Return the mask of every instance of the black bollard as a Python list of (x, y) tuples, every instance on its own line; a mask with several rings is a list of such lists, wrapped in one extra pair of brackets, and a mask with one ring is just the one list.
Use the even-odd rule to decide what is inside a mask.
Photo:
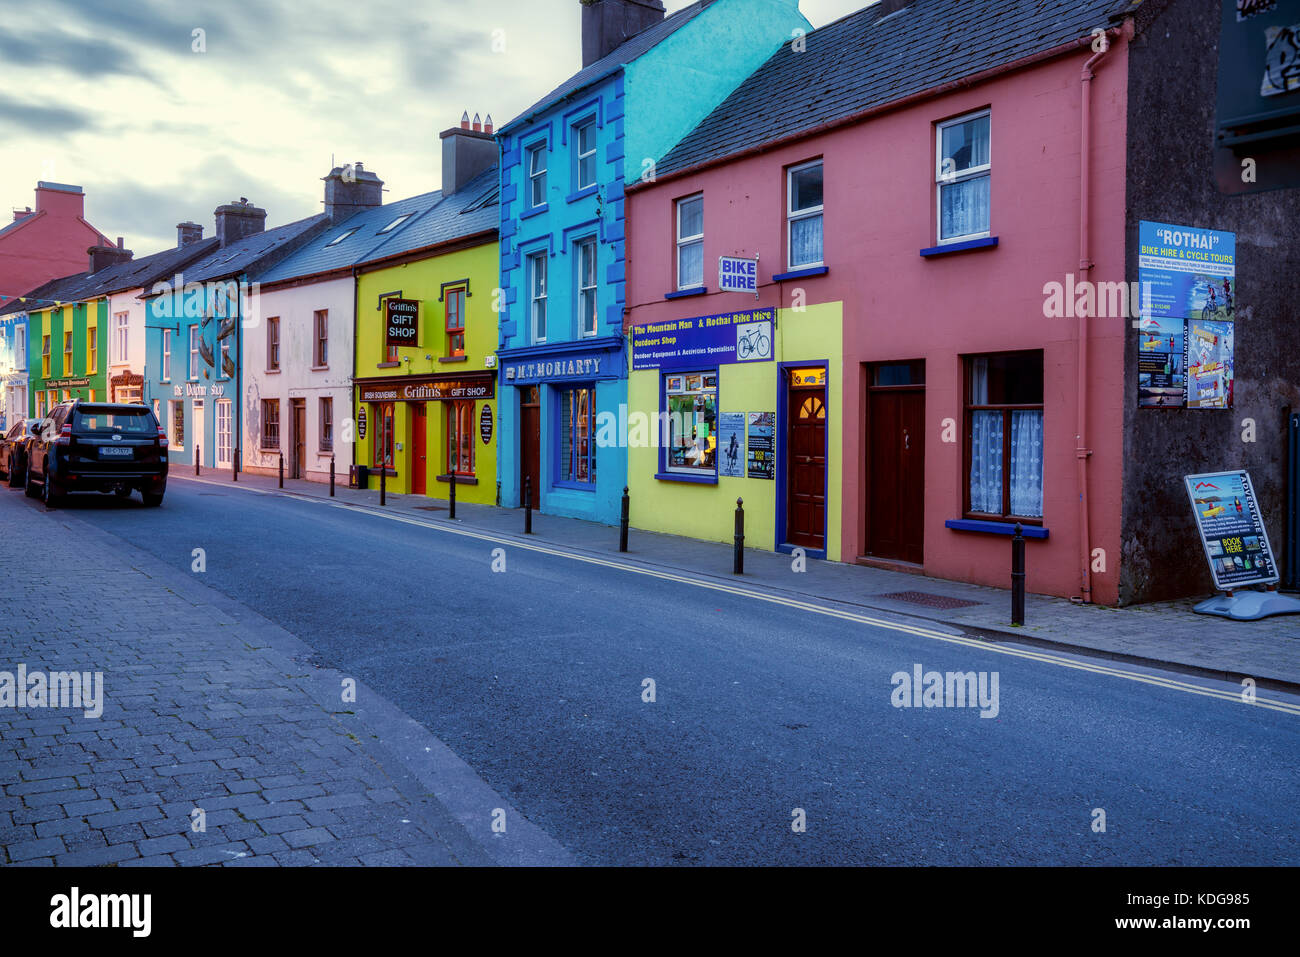
[(744, 574), (744, 561), (743, 557), (744, 541), (744, 521), (743, 499), (738, 498), (735, 515), (733, 574), (740, 575)]
[(525, 523), (524, 530), (525, 534), (532, 534), (532, 522), (531, 481), (529, 476), (526, 476), (524, 486), (524, 503)]
[(621, 505), (619, 552), (628, 552), (629, 519), (630, 511), (630, 503), (629, 488), (625, 486), (623, 492)]
[(200, 476), (201, 447), (196, 444), (195, 453), (195, 475)]
[(330, 498), (335, 496), (336, 469), (335, 462), (335, 456), (331, 453), (330, 466)]
[(386, 506), (386, 475), (387, 469), (386, 464), (381, 466), (380, 473), (380, 506)]
[(456, 473), (453, 469), (448, 477), (449, 479), (449, 518), (453, 520), (456, 518)]
[(279, 488), (284, 489), (284, 458), (282, 450), (279, 454)]
[(232, 482), (238, 482), (238, 464), (240, 451), (238, 447), (235, 447), (231, 463), (232, 469)]
[(1012, 625), (1024, 625), (1025, 591), (1025, 541), (1021, 524), (1017, 523), (1015, 527), (1012, 542)]

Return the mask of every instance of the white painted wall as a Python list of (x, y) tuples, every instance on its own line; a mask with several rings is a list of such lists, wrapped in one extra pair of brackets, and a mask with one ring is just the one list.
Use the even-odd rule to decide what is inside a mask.
[[(107, 393), (103, 398), (109, 401), (112, 397), (112, 379), (126, 370), (143, 376), (145, 361), (145, 338), (146, 304), (138, 297), (145, 291), (141, 287), (110, 295), (108, 303), (107, 327), (100, 330), (100, 354), (108, 357), (107, 376)], [(116, 318), (119, 313), (127, 313), (129, 317), (126, 357), (117, 354)]]
[[(330, 451), (320, 449), (320, 398), (332, 397), (337, 482), (346, 484), (352, 446), (344, 441), (344, 423), (351, 417), (351, 381), (353, 357), (354, 281), (349, 277), (293, 287), (260, 291), (259, 325), (243, 329), (244, 422), (242, 446), (245, 471), (274, 475), (278, 470), (278, 452), (262, 448), (262, 401), (279, 399), (281, 447), (285, 456), (286, 477), (289, 473), (292, 416), (290, 399), (305, 399), (306, 462), (304, 478), (328, 482)], [(313, 368), (315, 317), (316, 310), (328, 311), (329, 348), (328, 369)], [(280, 372), (267, 371), (267, 320), (277, 316), (280, 321)]]

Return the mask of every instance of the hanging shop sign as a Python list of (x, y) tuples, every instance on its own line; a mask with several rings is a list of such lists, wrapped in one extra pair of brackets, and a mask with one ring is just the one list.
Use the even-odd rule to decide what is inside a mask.
[(384, 299), (384, 308), (386, 332), (386, 345), (391, 346), (418, 346), (418, 323), (419, 301), (396, 298)]
[(1235, 233), (1142, 221), (1140, 225), (1139, 281), (1142, 289), (1138, 342), (1138, 368), (1139, 406), (1149, 408), (1231, 408), (1232, 402), (1234, 362), (1235, 270)]
[(1239, 470), (1185, 476), (1185, 484), (1192, 503), (1198, 530), (1216, 588), (1226, 591), (1248, 585), (1275, 582), (1280, 579), (1248, 472)]
[(481, 441), (485, 446), (490, 444), (493, 432), (493, 417), (491, 407), (485, 404), (482, 409), (479, 420)]
[(775, 462), (774, 445), (774, 434), (775, 412), (748, 412), (747, 417), (748, 445), (747, 472), (749, 478), (774, 479)]
[(358, 382), (359, 400), (364, 403), (404, 401), (411, 402), (473, 400), (495, 398), (495, 378), (490, 374), (479, 374), (472, 373), (458, 376), (412, 377)]
[(719, 477), (743, 477), (746, 460), (745, 413), (721, 412), (718, 416), (717, 466)]
[(632, 326), (632, 369), (636, 370), (657, 368), (664, 370), (696, 368), (713, 365), (772, 360), (775, 325), (775, 309), (766, 308)]
[(758, 260), (724, 256), (719, 256), (719, 291), (741, 292), (757, 294), (758, 282)]

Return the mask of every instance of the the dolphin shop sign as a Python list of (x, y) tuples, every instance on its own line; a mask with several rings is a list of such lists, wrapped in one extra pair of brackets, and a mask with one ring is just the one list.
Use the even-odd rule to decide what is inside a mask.
[(770, 308), (758, 309), (634, 326), (632, 330), (632, 366), (634, 370), (658, 368), (665, 370), (703, 368), (724, 364), (772, 360), (776, 312)]

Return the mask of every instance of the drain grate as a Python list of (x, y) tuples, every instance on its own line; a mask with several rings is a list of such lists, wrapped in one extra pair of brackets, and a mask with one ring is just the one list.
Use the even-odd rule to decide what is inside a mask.
[(895, 593), (881, 594), (876, 597), (942, 609), (954, 609), (979, 605), (984, 603), (930, 593), (915, 591), (903, 591)]

